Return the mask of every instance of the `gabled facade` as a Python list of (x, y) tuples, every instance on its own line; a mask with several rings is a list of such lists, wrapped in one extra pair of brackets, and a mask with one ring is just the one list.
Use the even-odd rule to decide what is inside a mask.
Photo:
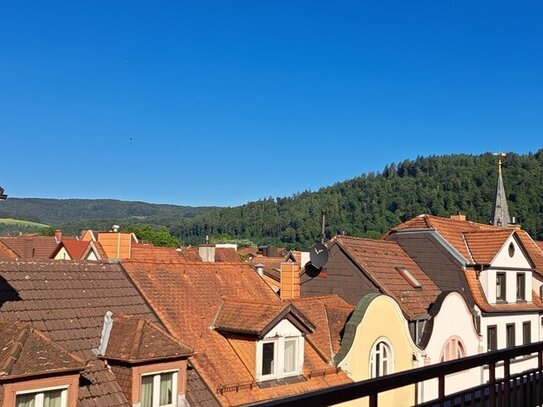
[[(422, 365), (423, 354), (412, 340), (409, 330), (408, 323), (396, 301), (391, 297), (380, 294), (367, 294), (357, 304), (346, 325), (339, 352), (334, 356), (334, 363), (348, 374), (353, 381), (360, 381), (408, 370)], [(396, 390), (380, 394), (378, 405), (383, 406), (409, 406), (416, 403), (416, 386), (407, 386)], [(358, 401), (360, 406), (368, 406), (368, 400)]]

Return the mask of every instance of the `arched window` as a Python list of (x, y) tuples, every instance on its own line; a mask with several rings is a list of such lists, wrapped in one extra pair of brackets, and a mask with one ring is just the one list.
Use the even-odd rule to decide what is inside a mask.
[(370, 358), (370, 368), (371, 378), (383, 376), (388, 374), (393, 373), (393, 357), (392, 350), (390, 346), (387, 342), (383, 341), (379, 341), (373, 346)]
[(450, 337), (447, 341), (443, 347), (441, 353), (440, 362), (443, 362), (458, 359), (466, 356), (465, 346), (464, 345), (460, 338), (456, 337)]

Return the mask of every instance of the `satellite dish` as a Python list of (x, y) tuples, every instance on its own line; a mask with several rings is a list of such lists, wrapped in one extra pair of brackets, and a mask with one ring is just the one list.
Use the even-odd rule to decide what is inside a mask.
[[(317, 268), (310, 263), (312, 262), (309, 262), (304, 266), (305, 272), (309, 277), (313, 278), (318, 276), (322, 270), (321, 268)], [(543, 287), (542, 285), (542, 289), (543, 291)]]
[(320, 269), (325, 266), (328, 260), (329, 256), (328, 248), (322, 243), (318, 243), (310, 248), (310, 261), (312, 266), (318, 269)]

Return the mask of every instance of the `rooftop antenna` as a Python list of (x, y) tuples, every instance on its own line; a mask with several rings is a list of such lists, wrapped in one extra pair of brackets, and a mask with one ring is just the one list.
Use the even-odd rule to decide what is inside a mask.
[(321, 232), (321, 239), (320, 243), (323, 244), (324, 244), (325, 238), (325, 234), (326, 216), (326, 212), (323, 211), (322, 214)]
[(205, 243), (206, 245), (209, 244), (209, 235), (206, 235), (205, 238)]

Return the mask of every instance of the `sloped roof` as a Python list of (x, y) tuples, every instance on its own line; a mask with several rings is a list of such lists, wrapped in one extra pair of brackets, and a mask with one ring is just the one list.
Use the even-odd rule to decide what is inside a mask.
[(264, 273), (269, 277), (273, 279), (278, 282), (280, 281), (280, 275), (281, 263), (285, 261), (283, 257), (270, 257), (261, 255), (257, 255), (246, 262), (254, 268), (258, 264), (262, 264), (264, 267)]
[(17, 260), (19, 256), (11, 249), (4, 243), (0, 240), (0, 260)]
[(136, 243), (132, 243), (131, 258), (133, 260), (139, 261), (160, 262), (171, 262), (175, 263), (184, 262), (185, 260), (181, 253), (174, 248), (166, 247), (158, 247), (151, 244)]
[(215, 248), (215, 261), (218, 262), (239, 262), (241, 261), (239, 256), (237, 252), (234, 248), (230, 248), (219, 247)]
[(312, 320), (318, 329), (306, 336), (307, 339), (323, 358), (331, 362), (333, 357), (339, 350), (343, 330), (349, 316), (355, 308), (336, 294), (322, 296), (306, 297), (293, 300), (293, 302), (302, 313)]
[(242, 263), (207, 263), (197, 262), (181, 264), (159, 263), (154, 264), (131, 261), (123, 261), (124, 268), (156, 311), (171, 333), (196, 352), (190, 360), (196, 370), (223, 405), (240, 405), (275, 398), (346, 383), (350, 381), (343, 373), (336, 373), (310, 346), (306, 346), (304, 370), (308, 378), (313, 371), (332, 372), (298, 383), (265, 388), (255, 386), (255, 371), (246, 365), (243, 358), (232, 345), (228, 337), (210, 328), (224, 300), (232, 299), (251, 302), (256, 301), (280, 305), (281, 301), (251, 267)]
[(109, 360), (118, 360), (133, 363), (147, 361), (171, 359), (178, 359), (183, 357), (187, 357), (192, 354), (192, 350), (167, 333), (166, 331), (155, 322), (151, 320), (127, 315), (114, 314), (112, 317), (112, 324), (104, 357)]
[(19, 259), (32, 259), (41, 260), (50, 259), (58, 244), (54, 236), (6, 236), (4, 237), (0, 237), (0, 240), (14, 252), (16, 253)]
[[(427, 315), (427, 311), (441, 291), (435, 284), (422, 270), (413, 259), (409, 257), (397, 242), (344, 236), (336, 236), (329, 243), (329, 247), (337, 243), (361, 269), (380, 289), (385, 294), (389, 295), (397, 301), (405, 315), (410, 319)], [(400, 273), (398, 269), (406, 269), (420, 284), (420, 288), (413, 287)]]
[(222, 302), (215, 318), (213, 325), (217, 330), (222, 331), (254, 335), (262, 337), (281, 320), (291, 316), (293, 317), (295, 324), (299, 326), (301, 331), (305, 333), (313, 331), (314, 327), (298, 309), (290, 303), (271, 303), (252, 300), (252, 301), (235, 300), (229, 299)]
[[(78, 260), (82, 259), (82, 257), (87, 248), (91, 241), (81, 241), (73, 239), (68, 239), (62, 241), (59, 245), (60, 247), (63, 246), (73, 260)], [(58, 253), (59, 248), (57, 248), (56, 253)]]
[[(477, 260), (472, 257), (466, 241), (465, 234), (475, 232), (496, 232), (507, 233), (506, 231), (515, 231), (535, 267), (536, 272), (543, 276), (543, 252), (526, 231), (516, 227), (500, 227), (462, 220), (445, 218), (429, 215), (420, 215), (399, 225), (392, 229), (387, 234), (393, 233), (397, 231), (419, 229), (434, 229), (444, 238), (470, 263), (475, 264)], [(483, 259), (487, 257), (489, 255), (483, 255)]]
[(154, 314), (118, 264), (90, 261), (71, 261), (61, 262), (53, 260), (34, 261), (0, 262), (0, 316), (8, 320), (28, 322), (35, 328), (44, 332), (57, 344), (87, 361), (90, 366), (82, 374), (89, 379), (82, 381), (79, 391), (79, 407), (112, 405), (127, 406), (128, 403), (115, 378), (102, 361), (98, 360), (92, 350), (98, 348), (101, 336), (104, 314), (109, 310), (115, 313), (129, 314), (154, 319)]
[(473, 232), (467, 232), (463, 234), (472, 258), (475, 263), (480, 264), (490, 264), (504, 244), (507, 239), (515, 232), (510, 229), (505, 229), (503, 230), (492, 230)]
[(541, 250), (543, 251), (543, 241), (535, 241), (536, 244), (540, 249)]
[(6, 378), (40, 375), (48, 373), (59, 373), (73, 371), (82, 371), (85, 367), (84, 360), (55, 344), (50, 337), (26, 323), (0, 320), (0, 381)]

